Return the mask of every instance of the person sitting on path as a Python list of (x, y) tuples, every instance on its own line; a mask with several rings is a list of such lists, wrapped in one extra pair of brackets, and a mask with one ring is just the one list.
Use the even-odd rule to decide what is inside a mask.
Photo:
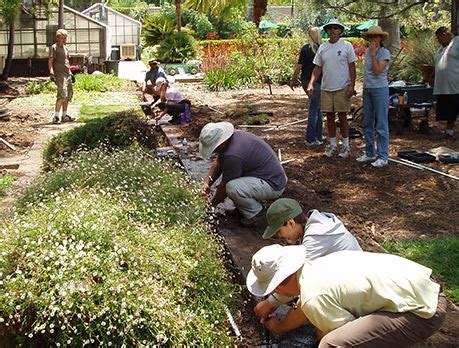
[(329, 143), (325, 150), (324, 155), (328, 157), (332, 157), (338, 153), (338, 147), (336, 137), (335, 113), (338, 113), (343, 145), (338, 157), (345, 158), (350, 155), (349, 136), (349, 126), (346, 115), (351, 110), (351, 102), (350, 98), (355, 94), (355, 84), (356, 74), (355, 61), (356, 59), (353, 47), (351, 43), (340, 39), (340, 35), (344, 31), (344, 27), (337, 19), (332, 19), (324, 27), (324, 29), (330, 37), (329, 41), (322, 44), (317, 51), (313, 61), (315, 67), (310, 80), (307, 91), (309, 97), (312, 98), (314, 91), (314, 84), (322, 73), (321, 92), (321, 111), (326, 114)]
[[(57, 86), (57, 96), (54, 115), (52, 121), (53, 123), (66, 122), (71, 122), (75, 121), (75, 118), (68, 115), (67, 111), (69, 102), (72, 100), (73, 94), (73, 87), (72, 83), (73, 76), (70, 69), (69, 52), (66, 43), (68, 35), (66, 29), (59, 29), (56, 33), (56, 42), (50, 47), (48, 65), (51, 80), (55, 82)], [(61, 119), (59, 119), (61, 108), (62, 110), (62, 114)]]
[(152, 59), (148, 63), (150, 67), (150, 70), (146, 72), (145, 79), (142, 86), (141, 90), (142, 94), (142, 100), (147, 101), (147, 94), (153, 96), (153, 102), (155, 102), (159, 99), (159, 95), (156, 94), (154, 90), (157, 78), (163, 78), (167, 81), (166, 73), (158, 64), (157, 60)]
[[(218, 156), (212, 163), (204, 184), (204, 194), (212, 205), (216, 206), (228, 196), (233, 202), (242, 215), (241, 224), (245, 226), (253, 226), (261, 224), (265, 219), (263, 206), (260, 202), (264, 200), (272, 200), (281, 196), (287, 184), (287, 177), (279, 160), (270, 146), (259, 137), (251, 133), (234, 129), (233, 125), (228, 122), (220, 122), (216, 123), (208, 123), (202, 128), (199, 139), (199, 152), (203, 158), (208, 158), (214, 151)], [(222, 175), (221, 182), (217, 185), (214, 195), (210, 198), (210, 188), (216, 181)]]
[[(366, 52), (365, 58), (364, 69), (363, 100), (364, 125), (365, 145), (365, 153), (356, 159), (359, 162), (367, 162), (372, 161), (371, 165), (378, 168), (388, 165), (389, 149), (389, 127), (388, 123), (389, 101), (389, 91), (387, 75), (391, 58), (390, 51), (383, 47), (383, 40), (387, 40), (390, 35), (378, 26), (371, 26), (362, 36), (369, 41), (369, 47)], [(375, 128), (377, 135), (377, 160), (375, 154)]]
[(454, 136), (454, 129), (455, 123), (459, 114), (459, 36), (455, 36), (452, 32), (445, 27), (439, 27), (435, 33), (436, 37), (441, 46), (437, 51), (435, 57), (435, 68), (434, 89), (433, 93), (436, 97), (437, 101), (436, 108), (436, 117), (437, 121), (446, 121), (446, 126), (445, 135), (450, 138)]
[(446, 315), (447, 303), (446, 297), (440, 290), (440, 285), (431, 280), (431, 269), (404, 258), (395, 255), (354, 251), (339, 251), (310, 261), (306, 260), (306, 254), (304, 245), (290, 246), (271, 245), (261, 249), (254, 254), (246, 283), (248, 290), (253, 294), (260, 297), (275, 292), (282, 295), (300, 297), (298, 307), (289, 311), (281, 321), (273, 315), (263, 321), (264, 326), (272, 332), (281, 333), (295, 329), (309, 322), (316, 327), (320, 348), (331, 347), (405, 347), (426, 339), (441, 327)]
[[(305, 248), (306, 256), (306, 260), (313, 260), (319, 257), (335, 252), (345, 250), (353, 250), (360, 251), (362, 250), (356, 238), (351, 234), (340, 220), (333, 213), (320, 212), (314, 209), (305, 214), (297, 200), (289, 198), (278, 198), (268, 209), (266, 215), (268, 226), (263, 234), (264, 239), (270, 238), (276, 235), (283, 240), (290, 244), (302, 244)], [(258, 303), (255, 308), (255, 314), (265, 319), (280, 305), (288, 303), (292, 301), (293, 297), (285, 297), (278, 294), (271, 294), (267, 299)]]
[[(297, 80), (299, 72), (301, 71), (301, 81), (304, 92), (307, 92), (308, 84), (315, 66), (313, 62), (314, 57), (319, 47), (323, 43), (319, 27), (310, 27), (307, 32), (308, 43), (302, 47), (299, 58), (294, 71), (290, 85), (293, 90), (298, 84)], [(313, 93), (309, 100), (308, 114), (306, 134), (306, 145), (309, 146), (322, 145), (322, 113), (320, 110), (320, 101), (321, 75), (316, 81), (315, 80)]]
[[(176, 88), (170, 85), (165, 78), (157, 77), (155, 85), (155, 92), (160, 97), (156, 102), (152, 104), (151, 108), (158, 107), (161, 111), (155, 121), (159, 121), (165, 114), (169, 114), (173, 119), (169, 122), (173, 124), (186, 123), (190, 121), (190, 110), (191, 102), (183, 96), (183, 94)], [(183, 114), (183, 120), (181, 119)]]

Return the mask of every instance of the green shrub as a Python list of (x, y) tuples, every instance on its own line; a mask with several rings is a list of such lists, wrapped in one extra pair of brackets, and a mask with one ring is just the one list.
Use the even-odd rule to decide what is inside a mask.
[(52, 81), (48, 80), (43, 82), (35, 81), (29, 81), (26, 85), (26, 92), (33, 95), (38, 94), (56, 92), (57, 88), (56, 84)]
[(234, 89), (239, 86), (238, 78), (231, 72), (227, 70), (216, 70), (214, 71), (210, 71), (205, 74), (204, 84), (209, 91), (220, 91)]
[(386, 241), (383, 244), (384, 248), (389, 252), (398, 254), (409, 259), (427, 266), (433, 270), (433, 276), (441, 279), (444, 283), (444, 290), (454, 302), (459, 303), (459, 258), (456, 256), (459, 249), (459, 237), (446, 237), (430, 240), (424, 240), (402, 241), (398, 242)]
[(174, 34), (176, 25), (175, 20), (175, 15), (171, 15), (166, 11), (160, 11), (152, 14), (146, 18), (142, 27), (142, 30), (145, 43), (145, 46), (154, 46), (158, 44), (168, 36)]
[(132, 148), (124, 151), (107, 152), (101, 149), (79, 153), (56, 171), (40, 178), (28, 191), (14, 220), (3, 222), (0, 238), (0, 270), (2, 285), (0, 296), (0, 330), (4, 344), (12, 346), (154, 346), (229, 346), (234, 344), (226, 332), (224, 305), (233, 306), (236, 289), (223, 265), (222, 250), (203, 223), (206, 216), (206, 208), (199, 194), (200, 188), (173, 165), (155, 158), (140, 148)]
[(422, 80), (422, 74), (418, 67), (421, 65), (435, 66), (434, 59), (435, 54), (438, 44), (433, 34), (426, 32), (428, 33), (421, 33), (418, 35), (414, 35), (403, 42), (404, 50), (401, 54), (403, 59), (395, 67), (392, 72), (398, 79), (413, 82), (418, 82)]
[(183, 21), (182, 25), (187, 25), (191, 26), (191, 27), (194, 32), (195, 37), (203, 39), (207, 37), (207, 34), (215, 31), (214, 27), (206, 15), (197, 11), (190, 9), (185, 8), (182, 12)]
[(89, 92), (94, 91), (98, 92), (117, 91), (123, 90), (132, 87), (132, 83), (126, 80), (110, 74), (78, 74), (75, 79), (74, 90), (79, 91)]
[(162, 62), (185, 62), (196, 57), (197, 42), (190, 34), (184, 31), (182, 31), (168, 36), (163, 40), (159, 43), (159, 47), (157, 49), (157, 58)]
[(103, 118), (98, 118), (90, 121), (84, 125), (58, 135), (52, 138), (45, 148), (43, 154), (44, 161), (43, 166), (45, 170), (49, 170), (53, 166), (58, 164), (80, 148), (91, 149), (96, 147), (103, 143), (115, 148), (124, 148), (136, 142), (149, 148), (155, 148), (157, 144), (156, 136), (151, 127), (147, 126), (145, 120), (142, 119), (140, 113), (133, 110), (122, 111)]

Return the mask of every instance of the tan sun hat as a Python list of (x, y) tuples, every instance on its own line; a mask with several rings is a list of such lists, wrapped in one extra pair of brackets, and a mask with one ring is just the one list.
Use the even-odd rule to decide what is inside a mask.
[(219, 122), (215, 123), (209, 123), (204, 126), (201, 131), (199, 139), (199, 152), (203, 158), (207, 158), (213, 153), (216, 148), (233, 135), (234, 131), (234, 126), (229, 122)]
[(389, 33), (382, 30), (383, 29), (379, 26), (371, 26), (366, 32), (362, 33), (362, 37), (366, 39), (367, 39), (369, 35), (379, 35), (383, 36), (383, 40), (385, 40), (389, 37)]
[(159, 91), (161, 87), (164, 83), (167, 83), (167, 80), (166, 79), (162, 77), (158, 77), (155, 82), (155, 86), (154, 89), (155, 91)]
[(274, 245), (266, 246), (255, 253), (252, 258), (251, 269), (247, 277), (246, 284), (249, 291), (256, 296), (264, 296), (274, 291), (286, 278), (300, 269), (304, 264), (306, 260), (306, 250), (303, 245), (289, 246), (283, 246), (276, 244)]

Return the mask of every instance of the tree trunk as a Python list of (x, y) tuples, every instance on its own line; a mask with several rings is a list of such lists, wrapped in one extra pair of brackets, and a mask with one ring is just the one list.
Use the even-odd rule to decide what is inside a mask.
[(384, 42), (384, 46), (394, 55), (398, 53), (401, 47), (400, 36), (400, 24), (398, 19), (392, 18), (387, 19), (380, 19), (379, 24), (383, 30), (389, 33), (389, 39)]
[(2, 80), (7, 80), (9, 76), (10, 71), (12, 64), (14, 46), (15, 30), (15, 26), (14, 21), (12, 21), (9, 26), (9, 31), (8, 48), (7, 55), (5, 63), (5, 66), (2, 75)]
[(253, 3), (253, 22), (258, 26), (261, 20), (261, 17), (265, 15), (267, 10), (267, 0), (254, 0)]
[(253, 20), (253, 0), (248, 0), (247, 15), (247, 21), (250, 22)]
[(59, 4), (58, 21), (58, 29), (64, 29), (64, 0), (59, 0)]
[(177, 31), (180, 32), (181, 30), (181, 1), (179, 0), (175, 0), (175, 7), (176, 17)]

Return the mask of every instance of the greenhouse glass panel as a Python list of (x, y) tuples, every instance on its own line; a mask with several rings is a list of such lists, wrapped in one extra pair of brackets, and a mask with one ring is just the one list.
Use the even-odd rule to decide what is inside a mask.
[(76, 17), (76, 28), (87, 28), (88, 26), (88, 20), (82, 17)]
[(91, 43), (92, 42), (99, 42), (100, 40), (100, 30), (98, 29), (91, 29), (89, 34)]
[(22, 48), (22, 57), (33, 57), (34, 53), (34, 46), (32, 45), (23, 45)]
[(89, 44), (79, 44), (77, 45), (78, 51), (79, 54), (85, 53), (89, 53)]
[(36, 35), (37, 37), (37, 43), (40, 44), (46, 44), (46, 32), (44, 31), (38, 31)]
[(94, 44), (90, 44), (90, 51), (91, 55), (95, 56), (99, 56), (100, 54), (100, 45), (96, 43), (92, 43)]
[(82, 30), (78, 30), (76, 36), (77, 34), (76, 41), (79, 42), (88, 42), (89, 40), (89, 32), (88, 30), (80, 29)]
[(22, 45), (23, 44), (33, 44), (34, 42), (33, 32), (29, 31), (22, 31), (21, 35), (20, 36)]

